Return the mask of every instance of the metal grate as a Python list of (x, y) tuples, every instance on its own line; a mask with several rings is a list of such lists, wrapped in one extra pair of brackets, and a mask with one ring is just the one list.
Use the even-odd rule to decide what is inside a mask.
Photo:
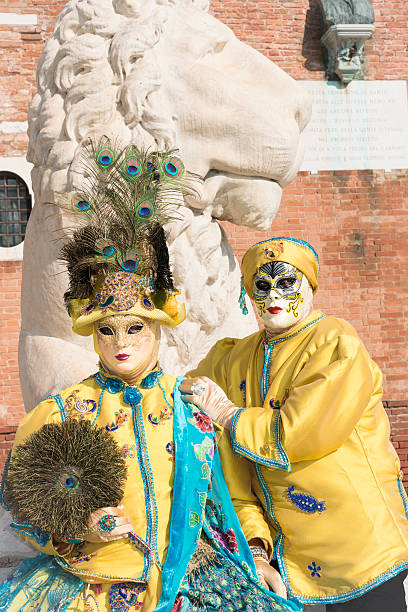
[(23, 242), (25, 235), (27, 222), (31, 211), (31, 196), (27, 186), (23, 180), (16, 174), (9, 172), (0, 172), (0, 247), (11, 247)]

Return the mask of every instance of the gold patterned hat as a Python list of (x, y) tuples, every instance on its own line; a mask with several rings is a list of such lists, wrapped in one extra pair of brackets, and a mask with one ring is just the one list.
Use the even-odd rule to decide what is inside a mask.
[(243, 258), (241, 266), (243, 282), (243, 287), (251, 298), (253, 297), (252, 291), (253, 279), (258, 269), (267, 262), (274, 261), (282, 261), (293, 265), (305, 275), (313, 289), (313, 293), (316, 293), (318, 286), (319, 262), (318, 256), (315, 250), (308, 242), (298, 239), (286, 237), (273, 238), (257, 243), (248, 249)]
[(194, 185), (198, 178), (185, 170), (182, 161), (171, 152), (146, 152), (131, 146), (117, 151), (108, 138), (103, 137), (99, 142), (91, 141), (83, 149), (84, 189), (58, 204), (75, 215), (77, 222), (75, 229), (60, 251), (60, 258), (67, 266), (70, 284), (65, 296), (66, 305), (73, 322), (73, 331), (84, 336), (92, 334), (94, 324), (102, 318), (121, 313), (131, 314), (155, 320), (164, 325), (175, 326), (185, 320), (185, 306), (177, 304), (176, 296), (179, 292), (174, 287), (163, 224), (175, 218), (175, 208), (184, 202), (182, 195), (196, 193)]

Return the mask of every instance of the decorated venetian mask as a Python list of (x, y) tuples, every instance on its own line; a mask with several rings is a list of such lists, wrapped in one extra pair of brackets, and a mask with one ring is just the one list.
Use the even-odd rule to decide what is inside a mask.
[(102, 318), (95, 326), (94, 337), (95, 349), (109, 372), (126, 380), (130, 378), (136, 379), (142, 377), (144, 373), (155, 366), (157, 361), (160, 339), (160, 326), (156, 321), (133, 315), (121, 314)]
[(273, 261), (265, 264), (259, 268), (253, 279), (253, 297), (260, 317), (265, 327), (278, 334), (289, 329), (307, 316), (311, 310), (313, 302), (313, 291), (305, 275), (294, 266), (285, 262)]

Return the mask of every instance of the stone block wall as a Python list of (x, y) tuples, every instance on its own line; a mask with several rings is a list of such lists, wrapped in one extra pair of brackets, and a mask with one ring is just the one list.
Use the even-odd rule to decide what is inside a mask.
[[(309, 240), (321, 255), (321, 280), (315, 304), (327, 312), (347, 319), (355, 326), (373, 357), (384, 371), (384, 398), (392, 426), (392, 438), (408, 477), (408, 387), (407, 382), (408, 288), (408, 223), (408, 171), (354, 171), (302, 173), (284, 191), (281, 208), (269, 232), (259, 232), (222, 223), (239, 259), (248, 246), (271, 235), (287, 235)], [(320, 43), (321, 23), (317, 0), (212, 0), (210, 9), (216, 17), (231, 27), (238, 37), (264, 54), (297, 80), (325, 80), (325, 67)], [(0, 172), (2, 157), (24, 156), (28, 141), (24, 131), (9, 133), (2, 132), (2, 122), (25, 122), (28, 104), (35, 90), (35, 69), (45, 41), (50, 34), (64, 2), (49, 0), (2, 0), (0, 12), (37, 14), (37, 26), (0, 26)], [(19, 287), (22, 263), (0, 261), (0, 317), (1, 335), (0, 362), (0, 466), (10, 447), (16, 424), (24, 413), (18, 381), (17, 354), (19, 320)], [(373, 0), (376, 21), (374, 37), (366, 44), (364, 73), (369, 80), (408, 80), (408, 51), (406, 33), (408, 18), (408, 3), (402, 0)]]

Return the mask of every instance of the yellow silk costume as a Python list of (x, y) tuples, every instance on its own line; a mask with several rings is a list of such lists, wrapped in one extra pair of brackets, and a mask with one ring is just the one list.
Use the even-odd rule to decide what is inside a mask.
[[(150, 508), (146, 508), (143, 482), (136, 451), (131, 407), (123, 401), (123, 394), (105, 392), (101, 398), (101, 388), (94, 376), (64, 390), (57, 396), (46, 399), (24, 418), (17, 431), (15, 445), (21, 444), (29, 435), (46, 423), (61, 422), (63, 413), (68, 418), (86, 418), (97, 426), (109, 428), (122, 450), (127, 463), (128, 475), (122, 504), (124, 515), (130, 517), (135, 533), (145, 539), (148, 514), (151, 514), (152, 525), (156, 535), (156, 561), (152, 568), (146, 591), (139, 596), (139, 601), (143, 601), (143, 610), (153, 610), (159, 601), (161, 589), (161, 569), (168, 550), (174, 474), (174, 464), (171, 445), (173, 441), (172, 394), (176, 378), (164, 374), (160, 379), (160, 384), (148, 389), (139, 388), (143, 395), (142, 409), (146, 450), (152, 473), (152, 492), (155, 499)], [(66, 563), (63, 567), (87, 583), (102, 583), (102, 591), (91, 586), (89, 592), (95, 596), (102, 610), (111, 610), (108, 601), (108, 592), (112, 582), (141, 579), (144, 568), (144, 554), (124, 538), (106, 543), (95, 543), (85, 542), (80, 548), (80, 552), (71, 545), (66, 545), (62, 555), (60, 544), (56, 550), (50, 542), (41, 547), (36, 541), (21, 534), (23, 538), (42, 552), (51, 555), (61, 555)], [(76, 600), (67, 610), (86, 610), (83, 602)], [(96, 404), (88, 403), (91, 408), (96, 405), (96, 410), (83, 413), (83, 402), (90, 400)]]
[[(231, 447), (226, 433), (219, 446), (227, 481), (236, 511), (247, 539), (265, 536), (265, 529), (269, 525), (274, 541), (275, 554), (289, 591), (305, 603), (340, 602), (358, 596), (408, 567), (408, 501), (403, 487), (399, 459), (389, 439), (389, 422), (381, 402), (382, 378), (380, 370), (371, 359), (353, 327), (345, 321), (315, 311), (287, 332), (267, 342), (263, 330), (243, 339), (226, 338), (218, 342), (190, 376), (207, 376), (217, 383), (235, 405), (247, 407), (236, 413), (231, 428)], [(245, 482), (250, 482), (253, 491), (262, 503), (264, 511), (263, 518), (255, 507), (247, 504), (241, 493)], [(235, 463), (236, 455), (249, 461)]]

